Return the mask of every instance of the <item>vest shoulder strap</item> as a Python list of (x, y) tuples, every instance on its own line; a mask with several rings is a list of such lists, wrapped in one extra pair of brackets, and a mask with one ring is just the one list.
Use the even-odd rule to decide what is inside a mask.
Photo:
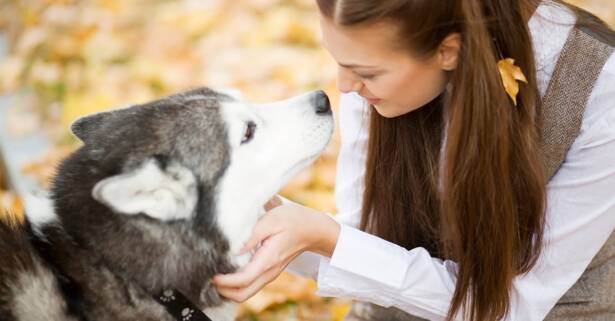
[(549, 180), (553, 177), (564, 161), (566, 154), (580, 131), (584, 112), (594, 86), (606, 62), (613, 52), (614, 48), (598, 40), (588, 33), (575, 27), (570, 33), (561, 53), (539, 110), (542, 126), (542, 137), (541, 141), (547, 178)]

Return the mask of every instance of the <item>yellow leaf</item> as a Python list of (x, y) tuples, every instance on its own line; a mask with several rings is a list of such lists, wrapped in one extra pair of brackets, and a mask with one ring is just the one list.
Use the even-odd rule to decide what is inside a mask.
[(510, 58), (506, 58), (498, 61), (498, 68), (500, 72), (502, 80), (505, 90), (512, 100), (515, 106), (517, 105), (517, 96), (519, 92), (519, 86), (518, 81), (521, 81), (527, 83), (527, 80), (520, 67), (516, 66), (514, 63), (514, 59)]
[(0, 191), (0, 221), (7, 226), (12, 229), (18, 228), (24, 224), (25, 220), (23, 209), (23, 205), (18, 197), (13, 193), (4, 191)]
[(254, 296), (242, 304), (242, 309), (254, 313), (259, 313), (288, 301), (303, 302), (320, 302), (320, 298), (315, 295), (316, 285), (314, 281), (297, 277), (287, 273), (282, 273), (278, 278), (269, 284)]
[(330, 309), (331, 309), (332, 320), (335, 321), (342, 321), (348, 313), (350, 310), (351, 306), (348, 302), (343, 304), (337, 304), (333, 305)]

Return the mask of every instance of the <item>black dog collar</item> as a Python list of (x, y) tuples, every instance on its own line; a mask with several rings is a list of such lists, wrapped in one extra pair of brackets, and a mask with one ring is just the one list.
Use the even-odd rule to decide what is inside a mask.
[(153, 297), (166, 308), (169, 313), (178, 321), (212, 321), (210, 318), (179, 292), (175, 290), (167, 290), (157, 296)]

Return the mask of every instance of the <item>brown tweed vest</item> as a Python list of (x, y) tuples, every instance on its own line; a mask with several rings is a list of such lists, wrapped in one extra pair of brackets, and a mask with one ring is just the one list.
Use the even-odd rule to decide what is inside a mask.
[[(571, 32), (561, 53), (542, 103), (541, 115), (543, 123), (542, 138), (542, 146), (544, 150), (548, 179), (552, 178), (562, 164), (571, 145), (579, 133), (585, 108), (596, 81), (604, 65), (614, 50), (614, 46), (605, 44), (589, 31), (581, 27), (574, 27)], [(549, 313), (545, 320), (554, 321), (615, 321), (615, 231), (591, 262), (580, 278), (564, 295)], [(407, 314), (396, 308), (386, 308), (367, 303), (357, 302), (343, 321), (419, 321), (423, 319)]]

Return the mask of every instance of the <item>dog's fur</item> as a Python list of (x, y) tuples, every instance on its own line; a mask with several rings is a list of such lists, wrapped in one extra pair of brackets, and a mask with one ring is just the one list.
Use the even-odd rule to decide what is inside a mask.
[(0, 320), (98, 321), (119, 320), (175, 320), (152, 297), (168, 289), (177, 289), (215, 321), (232, 320), (234, 316), (225, 309), (230, 304), (222, 299), (209, 281), (214, 274), (233, 272), (249, 260), (249, 255), (235, 256), (249, 236), (267, 200), (295, 174), (314, 160), (329, 141), (333, 128), (328, 99), (322, 92), (311, 93), (278, 103), (252, 106), (237, 94), (201, 88), (142, 105), (96, 114), (80, 119), (73, 124), (72, 131), (85, 144), (61, 163), (53, 181), (49, 211), (28, 207), (26, 225), (17, 228), (0, 223)]

